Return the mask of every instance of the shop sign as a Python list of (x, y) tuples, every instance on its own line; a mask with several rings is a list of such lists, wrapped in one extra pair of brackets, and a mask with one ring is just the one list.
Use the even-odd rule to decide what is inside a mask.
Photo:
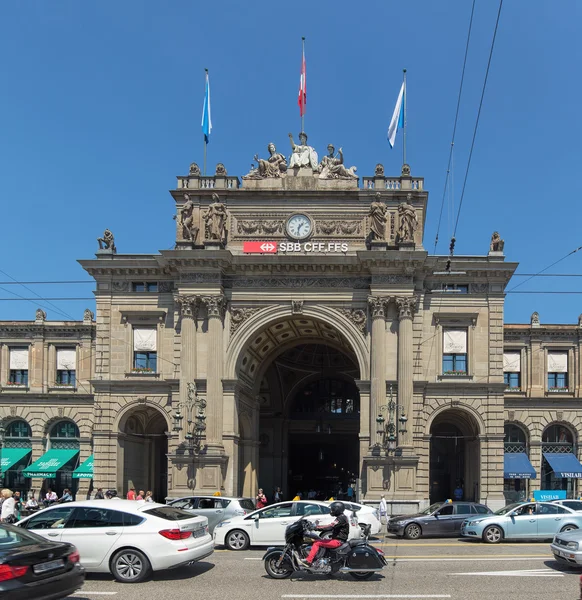
[(539, 501), (543, 501), (562, 500), (567, 498), (567, 494), (566, 490), (537, 490), (533, 492), (534, 500)]
[(275, 254), (280, 252), (291, 253), (344, 253), (348, 252), (348, 243), (342, 242), (285, 242), (263, 241), (254, 241), (250, 242), (243, 242), (243, 253)]

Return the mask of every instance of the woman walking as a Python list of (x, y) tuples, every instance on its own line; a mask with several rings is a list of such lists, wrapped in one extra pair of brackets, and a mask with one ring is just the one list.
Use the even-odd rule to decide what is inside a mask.
[(0, 515), (0, 521), (6, 523), (15, 523), (17, 519), (15, 512), (15, 501), (13, 497), (13, 492), (6, 488), (1, 490), (0, 494), (3, 499)]

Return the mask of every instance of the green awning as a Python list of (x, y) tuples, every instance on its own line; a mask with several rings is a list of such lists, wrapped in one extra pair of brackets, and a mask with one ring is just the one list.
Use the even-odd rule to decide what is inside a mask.
[(73, 473), (71, 477), (79, 479), (93, 479), (93, 471), (94, 455), (90, 455)]
[(1, 448), (1, 459), (0, 463), (1, 467), (1, 472), (3, 473), (9, 469), (29, 454), (31, 453), (31, 448)]
[(52, 449), (47, 452), (22, 472), (25, 477), (41, 477), (50, 478), (54, 476), (57, 471), (79, 454), (79, 450), (67, 449)]

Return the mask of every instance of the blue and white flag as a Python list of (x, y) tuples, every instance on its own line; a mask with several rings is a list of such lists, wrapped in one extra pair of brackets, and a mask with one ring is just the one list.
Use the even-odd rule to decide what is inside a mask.
[(389, 127), (387, 135), (389, 143), (392, 149), (394, 147), (397, 130), (404, 128), (404, 107), (405, 87), (405, 83), (403, 82)]
[(205, 94), (203, 108), (201, 125), (204, 136), (205, 143), (208, 143), (210, 134), (212, 130), (211, 112), (210, 99), (210, 91), (209, 78), (208, 71), (206, 71), (206, 75)]

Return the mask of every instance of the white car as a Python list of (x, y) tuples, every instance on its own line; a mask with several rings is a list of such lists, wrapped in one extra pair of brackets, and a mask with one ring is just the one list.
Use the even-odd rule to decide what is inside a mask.
[[(245, 550), (251, 545), (283, 545), (285, 541), (285, 528), (291, 523), (301, 518), (307, 518), (312, 521), (318, 521), (321, 526), (332, 522), (336, 519), (329, 514), (329, 503), (312, 500), (302, 501), (284, 502), (270, 505), (243, 516), (234, 517), (220, 522), (213, 531), (215, 545), (223, 545), (232, 550)], [(352, 512), (346, 510), (346, 515), (350, 522), (350, 539), (360, 539), (361, 530), (355, 517)]]
[(367, 525), (371, 525), (370, 534), (375, 535), (381, 532), (382, 526), (378, 509), (371, 506), (353, 502), (340, 500), (345, 505), (346, 509), (350, 510), (354, 512), (360, 527)]
[(206, 517), (196, 516), (180, 509), (160, 504), (118, 499), (114, 500), (94, 500), (59, 504), (40, 511), (18, 522), (19, 526), (56, 542), (62, 541), (74, 544), (79, 551), (81, 562), (88, 572), (111, 573), (119, 582), (134, 583), (144, 580), (152, 571), (168, 569), (201, 560), (214, 552), (214, 542), (208, 530), (208, 521)]

